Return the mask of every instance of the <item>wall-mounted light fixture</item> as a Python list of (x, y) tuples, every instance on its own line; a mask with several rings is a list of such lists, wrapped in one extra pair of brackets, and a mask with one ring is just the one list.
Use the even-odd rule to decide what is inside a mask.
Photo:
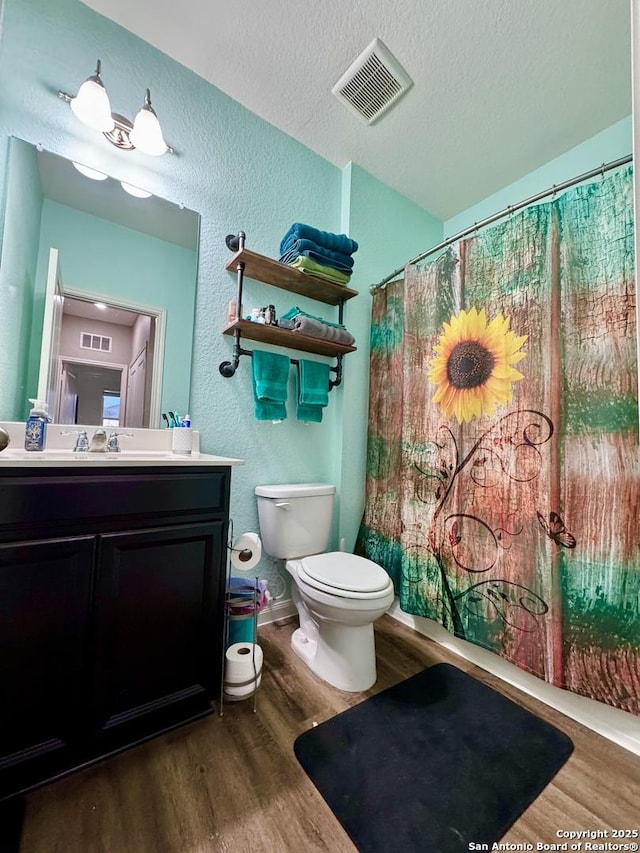
[(120, 114), (112, 113), (108, 96), (101, 78), (101, 61), (97, 60), (96, 72), (83, 83), (75, 97), (59, 90), (59, 97), (69, 103), (74, 115), (87, 126), (100, 132), (115, 146), (123, 150), (137, 150), (152, 156), (159, 156), (168, 152), (173, 154), (173, 149), (165, 142), (157, 116), (151, 104), (150, 91), (146, 90), (144, 102), (133, 123)]

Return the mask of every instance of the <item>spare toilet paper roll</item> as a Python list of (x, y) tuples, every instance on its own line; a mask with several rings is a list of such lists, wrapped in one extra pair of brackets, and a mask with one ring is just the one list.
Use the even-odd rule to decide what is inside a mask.
[(263, 660), (262, 648), (258, 645), (250, 643), (235, 643), (227, 649), (225, 657), (224, 691), (227, 696), (240, 699), (249, 696), (260, 685)]
[(251, 532), (247, 532), (236, 539), (232, 546), (231, 555), (231, 564), (240, 571), (247, 571), (256, 567), (261, 559), (262, 548), (260, 538), (257, 533)]

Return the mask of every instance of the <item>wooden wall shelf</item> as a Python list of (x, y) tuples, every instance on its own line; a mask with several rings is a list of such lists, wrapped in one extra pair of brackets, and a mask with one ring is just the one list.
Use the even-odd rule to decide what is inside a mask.
[(284, 347), (331, 357), (356, 351), (356, 347), (348, 346), (332, 341), (316, 338), (297, 332), (270, 325), (266, 325), (245, 320), (235, 320), (223, 329), (223, 334), (232, 335), (238, 330), (243, 338)]
[[(358, 295), (357, 291), (315, 276), (308, 275), (291, 266), (249, 250), (244, 246), (245, 234), (241, 230), (236, 236), (228, 234), (225, 245), (235, 253), (225, 265), (225, 269), (237, 275), (236, 305), (242, 306), (243, 282), (245, 276), (272, 286), (338, 307), (338, 323), (343, 322), (343, 309), (345, 301)], [(221, 362), (219, 372), (225, 378), (231, 378), (237, 370), (241, 356), (251, 356), (252, 352), (241, 347), (242, 338), (329, 357), (336, 358), (336, 366), (329, 368), (337, 377), (329, 381), (329, 391), (342, 383), (342, 355), (356, 351), (355, 347), (320, 338), (316, 338), (274, 325), (260, 324), (237, 317), (223, 328), (222, 333), (234, 337), (232, 361)]]
[(230, 272), (236, 272), (239, 261), (244, 263), (244, 275), (255, 280), (332, 305), (338, 305), (340, 302), (357, 296), (358, 292), (347, 287), (327, 281), (315, 276), (309, 276), (288, 265), (243, 248), (232, 256), (224, 267)]

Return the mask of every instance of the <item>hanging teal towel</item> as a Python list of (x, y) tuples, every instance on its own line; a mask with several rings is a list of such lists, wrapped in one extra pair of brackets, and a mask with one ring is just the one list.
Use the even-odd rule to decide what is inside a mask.
[(303, 359), (299, 359), (298, 368), (298, 400), (296, 416), (298, 420), (310, 422), (322, 422), (323, 408), (328, 405), (329, 381), (330, 368), (328, 364)]
[(252, 365), (255, 408), (255, 417), (259, 420), (286, 420), (286, 411), (287, 387), (290, 359), (284, 355), (257, 350), (253, 350), (251, 361)]

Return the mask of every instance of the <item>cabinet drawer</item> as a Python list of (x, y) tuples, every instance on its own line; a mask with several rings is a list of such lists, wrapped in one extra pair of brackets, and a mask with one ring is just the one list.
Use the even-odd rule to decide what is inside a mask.
[(101, 520), (101, 530), (122, 529), (150, 522), (156, 525), (174, 523), (178, 520), (191, 521), (223, 515), (228, 505), (230, 474), (227, 468), (170, 469), (145, 467), (109, 470), (59, 468), (40, 471), (35, 487), (32, 473), (26, 474), (16, 469), (0, 477), (0, 540), (20, 538), (25, 534), (33, 535), (35, 529), (45, 534), (54, 527), (57, 532), (84, 532), (95, 527), (96, 520)]

